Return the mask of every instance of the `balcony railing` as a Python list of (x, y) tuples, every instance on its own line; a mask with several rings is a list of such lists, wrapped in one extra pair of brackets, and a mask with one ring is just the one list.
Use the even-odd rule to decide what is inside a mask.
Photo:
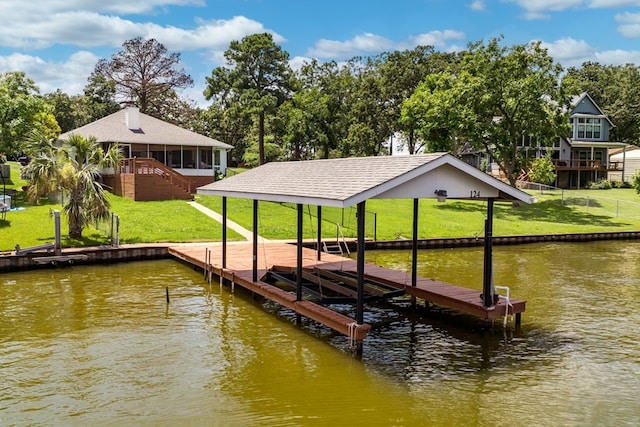
[(556, 170), (565, 170), (604, 171), (617, 171), (622, 170), (622, 162), (611, 162), (605, 163), (600, 160), (554, 160), (554, 163)]

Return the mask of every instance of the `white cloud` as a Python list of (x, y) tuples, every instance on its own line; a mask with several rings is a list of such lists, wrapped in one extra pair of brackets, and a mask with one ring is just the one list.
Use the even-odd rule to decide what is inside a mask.
[(589, 61), (596, 62), (605, 65), (623, 65), (629, 63), (640, 63), (640, 51), (631, 51), (618, 49), (614, 50), (605, 50), (601, 51), (591, 46), (586, 42), (582, 40), (577, 40), (570, 38), (563, 38), (551, 43), (542, 42), (542, 46), (548, 50), (549, 55), (553, 57), (555, 61), (563, 65), (565, 68), (574, 66), (579, 67), (585, 62)]
[(319, 40), (314, 47), (310, 49), (307, 55), (312, 57), (319, 58), (335, 59), (340, 58), (348, 58), (359, 55), (363, 55), (382, 52), (392, 48), (394, 44), (391, 40), (385, 38), (371, 33), (366, 33), (357, 36), (350, 40), (344, 42), (324, 39)]
[(550, 56), (554, 58), (555, 61), (566, 67), (573, 66), (580, 66), (584, 61), (592, 60), (595, 54), (595, 50), (588, 43), (583, 40), (576, 40), (572, 38), (562, 38), (551, 43), (541, 42), (542, 47), (547, 49)]
[(446, 30), (442, 31), (434, 31), (409, 37), (407, 41), (396, 42), (375, 34), (367, 33), (357, 36), (350, 40), (344, 41), (338, 41), (322, 39), (315, 43), (317, 44), (307, 52), (307, 56), (315, 58), (326, 59), (348, 59), (360, 55), (378, 54), (386, 51), (407, 49), (419, 45), (430, 45), (441, 49), (452, 50), (447, 47), (449, 41), (454, 40), (464, 40), (466, 36), (461, 32), (453, 30)]
[(614, 8), (627, 7), (640, 6), (640, 0), (592, 0), (588, 2), (588, 6), (592, 8)]
[(486, 8), (485, 1), (483, 0), (475, 0), (471, 2), (469, 6), (470, 9), (476, 11), (484, 11)]
[[(136, 37), (155, 38), (169, 50), (181, 52), (183, 59), (191, 53), (192, 60), (213, 67), (224, 63), (223, 53), (232, 40), (239, 40), (250, 34), (268, 32), (272, 34), (275, 42), (280, 44), (286, 41), (284, 37), (264, 27), (262, 23), (243, 16), (214, 20), (195, 19), (191, 28), (157, 24), (151, 20), (155, 17), (171, 13), (170, 6), (205, 6), (205, 0), (30, 0), (26, 1), (0, 0), (0, 14), (3, 18), (0, 28), (0, 46), (16, 52), (0, 58), (0, 72), (12, 70), (22, 70), (39, 85), (43, 93), (60, 89), (70, 94), (76, 94), (81, 92), (100, 57), (86, 51), (81, 51), (64, 58), (48, 59), (51, 52), (58, 52), (74, 47), (83, 49), (100, 50), (104, 57), (118, 49), (125, 41)], [(187, 73), (192, 73), (201, 65), (194, 62), (191, 69), (185, 65)], [(191, 94), (198, 99), (203, 88), (191, 89)], [(148, 19), (133, 20), (132, 15), (153, 15)], [(194, 80), (199, 84), (203, 77), (194, 75)], [(28, 53), (40, 51), (42, 56)]]
[(83, 11), (59, 11), (47, 16), (37, 14), (26, 19), (21, 15), (5, 20), (0, 28), (0, 45), (24, 49), (42, 49), (57, 45), (72, 45), (86, 48), (100, 46), (118, 47), (126, 40), (139, 36), (146, 38), (155, 38), (171, 50), (191, 50), (200, 49), (225, 50), (231, 41), (240, 39), (249, 34), (260, 32), (271, 32), (276, 42), (281, 43), (285, 40), (282, 36), (265, 28), (261, 23), (242, 16), (238, 16), (228, 20), (197, 21), (194, 29), (186, 29), (173, 26), (163, 26), (148, 22), (136, 22), (116, 16), (105, 15), (89, 10)]
[(295, 56), (297, 57), (290, 58), (289, 63), (290, 67), (294, 70), (297, 71), (301, 70), (304, 65), (312, 62), (312, 58), (301, 56)]
[(529, 20), (534, 20), (548, 18), (549, 16), (547, 12), (553, 12), (565, 10), (569, 8), (576, 7), (584, 5), (584, 0), (507, 0), (507, 2), (516, 4), (525, 10), (523, 17)]
[(72, 95), (81, 93), (84, 87), (87, 83), (88, 78), (99, 58), (91, 52), (80, 51), (73, 54), (64, 62), (49, 62), (37, 56), (28, 55), (16, 53), (6, 56), (0, 56), (0, 71), (4, 72), (9, 71), (24, 71), (28, 77), (34, 80), (39, 87), (42, 93), (48, 93), (60, 89), (64, 92)]
[(9, 17), (22, 21), (26, 21), (30, 18), (35, 18), (39, 20), (43, 17), (80, 10), (97, 13), (124, 15), (159, 13), (166, 13), (166, 8), (172, 6), (205, 6), (205, 0), (110, 0), (106, 1), (86, 0), (32, 0), (26, 1), (0, 0), (0, 11), (3, 17)]
[(640, 63), (640, 51), (629, 51), (617, 49), (618, 50), (612, 50), (597, 52), (595, 55), (595, 60), (601, 64), (616, 65), (624, 65), (630, 63), (636, 64)]
[(416, 45), (421, 45), (425, 46), (429, 45), (438, 48), (443, 48), (447, 46), (449, 42), (454, 40), (457, 41), (463, 40), (467, 37), (463, 32), (452, 30), (445, 30), (443, 31), (432, 31), (428, 33), (424, 33), (410, 38)]
[(615, 20), (621, 24), (618, 28), (618, 32), (622, 34), (625, 37), (629, 38), (633, 38), (640, 37), (640, 13), (630, 13), (628, 12), (623, 14), (619, 14), (615, 16)]
[[(640, 0), (505, 0), (506, 2), (515, 4), (521, 7), (524, 11), (523, 18), (532, 20), (549, 18), (549, 12), (557, 12), (573, 8), (594, 8), (609, 9), (625, 7), (636, 7), (640, 6)], [(475, 0), (472, 5), (476, 2), (482, 0)]]

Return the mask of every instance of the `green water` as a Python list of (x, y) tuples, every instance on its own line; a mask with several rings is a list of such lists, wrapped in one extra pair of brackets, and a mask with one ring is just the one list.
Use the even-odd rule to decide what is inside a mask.
[[(508, 285), (515, 296), (528, 300), (521, 330), (483, 332), (475, 321), (438, 312), (399, 313), (386, 306), (371, 307), (364, 319), (375, 326), (365, 342), (361, 361), (350, 353), (347, 339), (308, 321), (299, 329), (292, 313), (240, 291), (204, 283), (201, 274), (180, 263), (169, 260), (3, 274), (0, 283), (0, 425), (98, 425), (327, 426), (514, 426), (634, 426), (640, 423), (640, 241), (500, 247), (495, 249), (495, 284)], [(482, 253), (479, 249), (420, 251), (419, 274), (479, 289), (482, 278)], [(406, 251), (367, 252), (367, 261), (409, 272), (410, 254)], [(171, 304), (165, 302), (165, 286), (169, 287)]]

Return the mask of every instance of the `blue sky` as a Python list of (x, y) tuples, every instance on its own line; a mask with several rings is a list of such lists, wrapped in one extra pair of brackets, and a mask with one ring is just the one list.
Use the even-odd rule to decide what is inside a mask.
[(433, 45), (440, 51), (462, 50), (469, 43), (502, 35), (507, 46), (540, 40), (555, 59), (565, 67), (581, 65), (585, 60), (607, 64), (640, 63), (640, 0), (340, 0), (17, 0), (0, 0), (0, 72), (23, 71), (37, 83), (43, 93), (60, 89), (70, 94), (80, 93), (97, 61), (110, 56), (121, 48), (123, 42), (134, 37), (155, 38), (173, 52), (181, 52), (184, 68), (194, 79), (194, 87), (186, 90), (183, 94), (206, 106), (202, 96), (205, 79), (212, 69), (224, 63), (223, 53), (231, 41), (256, 32), (271, 32), (278, 43), (290, 54), (292, 66), (297, 67), (310, 58), (342, 61), (357, 55), (374, 55), (384, 51), (412, 48), (419, 44)]

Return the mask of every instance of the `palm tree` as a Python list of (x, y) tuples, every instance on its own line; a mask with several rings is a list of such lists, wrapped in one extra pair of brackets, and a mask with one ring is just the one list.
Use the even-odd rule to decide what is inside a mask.
[(27, 167), (31, 177), (31, 184), (28, 194), (30, 200), (37, 201), (39, 197), (48, 196), (55, 192), (61, 192), (66, 196), (63, 211), (68, 217), (69, 238), (80, 239), (84, 228), (90, 223), (109, 218), (110, 207), (105, 191), (100, 182), (100, 171), (106, 168), (116, 168), (123, 156), (118, 144), (114, 144), (105, 152), (95, 137), (85, 137), (75, 134), (71, 135), (67, 141), (62, 143), (35, 133), (30, 140), (31, 163)]

